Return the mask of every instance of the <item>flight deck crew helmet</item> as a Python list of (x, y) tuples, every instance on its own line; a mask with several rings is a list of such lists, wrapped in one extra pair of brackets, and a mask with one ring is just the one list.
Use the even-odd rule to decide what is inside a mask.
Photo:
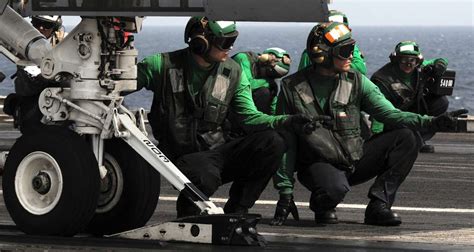
[(266, 68), (266, 72), (265, 76), (272, 78), (280, 78), (284, 76), (288, 73), (290, 69), (291, 59), (289, 53), (285, 50), (277, 47), (273, 47), (265, 50), (258, 57), (258, 61)]
[(192, 52), (201, 55), (206, 55), (210, 50), (212, 45), (222, 50), (227, 50), (231, 49), (238, 35), (238, 31), (236, 29), (236, 23), (233, 21), (214, 21), (210, 20), (206, 17), (192, 17), (188, 22), (185, 29), (184, 40), (189, 46)]
[(335, 10), (330, 10), (329, 12), (329, 16), (328, 18), (330, 22), (337, 22), (345, 24), (348, 28), (349, 26), (348, 19), (346, 15), (343, 13), (339, 11)]
[(336, 22), (331, 22), (327, 23), (321, 23), (316, 25), (311, 31), (308, 37), (306, 49), (313, 64), (320, 65), (326, 68), (333, 68), (333, 58), (336, 57), (340, 59), (348, 59), (351, 57), (354, 50), (355, 42), (351, 37), (351, 32), (349, 28), (342, 23)]
[(31, 21), (32, 25), (36, 28), (40, 28), (41, 27), (44, 29), (52, 29), (56, 31), (60, 29), (62, 25), (62, 21), (61, 16), (43, 15), (39, 15), (41, 16), (32, 16)]
[(391, 53), (389, 57), (392, 63), (398, 63), (415, 64), (420, 65), (423, 61), (423, 56), (417, 43), (412, 41), (402, 41), (396, 45), (395, 50)]

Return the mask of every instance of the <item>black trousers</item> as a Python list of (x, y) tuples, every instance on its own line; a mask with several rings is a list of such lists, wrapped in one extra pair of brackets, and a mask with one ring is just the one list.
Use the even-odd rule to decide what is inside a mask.
[(299, 181), (307, 188), (311, 191), (310, 207), (313, 211), (333, 209), (342, 201), (349, 190), (351, 186), (363, 183), (375, 177), (376, 178), (368, 193), (368, 197), (373, 200), (377, 199), (387, 203), (390, 207), (393, 204), (397, 190), (411, 170), (418, 154), (415, 135), (412, 130), (406, 129), (395, 130), (375, 135), (365, 142), (364, 147), (364, 155), (355, 166), (355, 172), (351, 174), (341, 170), (328, 163), (321, 162), (315, 163), (305, 167), (299, 167), (298, 174)]
[[(181, 157), (176, 161), (176, 166), (187, 176), (190, 181), (206, 195), (210, 197), (220, 186), (229, 182), (233, 182), (229, 192), (229, 197), (225, 208), (226, 212), (230, 212), (237, 207), (251, 208), (260, 196), (271, 178), (278, 168), (283, 155), (286, 151), (287, 147), (282, 137), (275, 130), (268, 130), (254, 133), (242, 138), (236, 139), (220, 146), (213, 150), (188, 154)], [(177, 212), (178, 218), (191, 215), (198, 215), (201, 211), (185, 195), (181, 193), (178, 198), (177, 205)]]

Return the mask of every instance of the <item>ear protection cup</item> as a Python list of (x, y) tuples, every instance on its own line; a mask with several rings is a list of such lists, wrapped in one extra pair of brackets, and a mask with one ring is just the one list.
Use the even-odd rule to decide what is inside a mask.
[(196, 54), (201, 55), (205, 55), (210, 49), (210, 44), (206, 36), (206, 29), (205, 25), (207, 24), (207, 19), (203, 18), (192, 17), (188, 22), (185, 29), (184, 42), (188, 44), (191, 51)]
[(392, 63), (396, 63), (397, 61), (396, 62), (396, 57), (397, 55), (395, 51), (393, 52), (389, 55), (390, 62)]
[(269, 61), (270, 59), (270, 55), (267, 53), (263, 53), (265, 54), (261, 54), (257, 56), (257, 60), (262, 63), (265, 63)]
[(420, 55), (418, 55), (419, 61), (419, 65), (421, 65), (422, 64), (424, 60), (424, 56), (420, 53)]
[(192, 52), (199, 55), (203, 55), (207, 53), (209, 51), (210, 47), (209, 42), (205, 37), (205, 36), (201, 34), (197, 34), (193, 36), (190, 39), (189, 43), (188, 43), (190, 48)]
[(306, 49), (311, 61), (316, 64), (321, 64), (325, 66), (331, 66), (331, 57), (328, 56), (331, 54), (331, 48), (325, 45), (322, 40), (324, 35), (324, 30), (327, 26), (323, 24), (319, 24), (315, 29), (311, 31), (308, 37)]

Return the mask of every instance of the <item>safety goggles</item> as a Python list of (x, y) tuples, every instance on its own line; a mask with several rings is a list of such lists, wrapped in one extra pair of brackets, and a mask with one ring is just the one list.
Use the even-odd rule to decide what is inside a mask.
[(219, 49), (224, 51), (232, 49), (233, 45), (237, 38), (238, 34), (238, 32), (235, 32), (236, 34), (232, 36), (216, 37), (218, 36), (213, 37), (210, 43)]
[(353, 40), (351, 40), (347, 42), (337, 46), (333, 48), (333, 56), (334, 56), (340, 59), (345, 60), (349, 59), (353, 54), (353, 53), (355, 46), (355, 41)]
[(419, 61), (419, 59), (415, 57), (400, 57), (399, 62), (400, 64), (407, 65), (417, 65)]

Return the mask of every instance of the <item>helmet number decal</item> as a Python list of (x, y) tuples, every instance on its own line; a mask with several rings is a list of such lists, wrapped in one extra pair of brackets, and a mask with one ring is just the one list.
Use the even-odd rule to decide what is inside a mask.
[(329, 17), (329, 21), (333, 22), (344, 23), (344, 16), (340, 15), (333, 15)]
[(234, 25), (235, 24), (234, 21), (216, 21), (216, 24), (223, 30), (230, 26)]
[(325, 38), (331, 43), (334, 43), (338, 41), (339, 39), (340, 38), (349, 33), (350, 33), (350, 31), (345, 25), (341, 24), (339, 25), (338, 25), (325, 34)]
[(404, 45), (400, 46), (400, 52), (415, 51), (416, 51), (414, 45), (410, 44), (406, 44), (408, 45)]

